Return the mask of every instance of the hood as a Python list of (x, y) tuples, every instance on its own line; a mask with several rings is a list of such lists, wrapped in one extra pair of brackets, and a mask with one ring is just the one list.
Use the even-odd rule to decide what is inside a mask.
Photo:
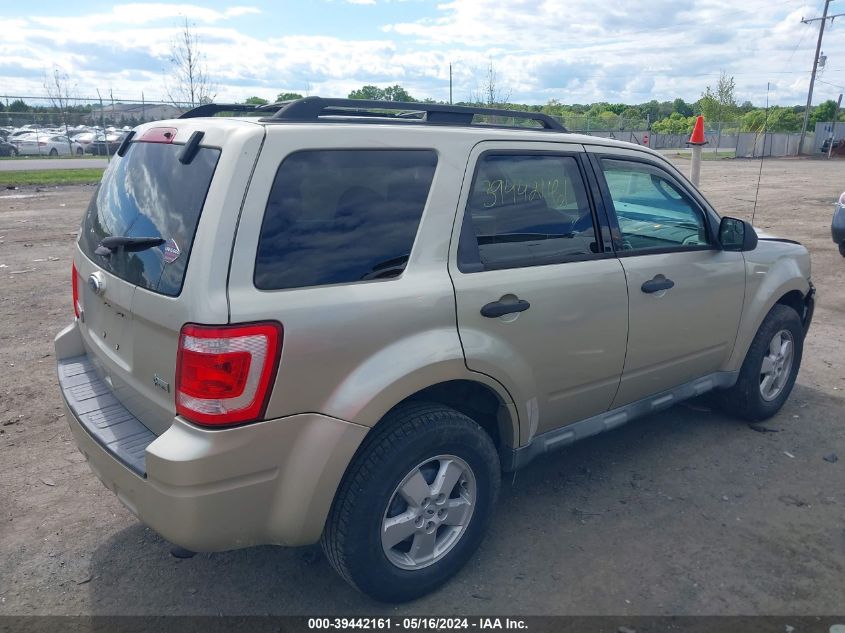
[(753, 227), (757, 235), (759, 240), (770, 241), (776, 241), (789, 243), (796, 244), (801, 244), (798, 241), (786, 238), (783, 238), (769, 233), (763, 230), (756, 227)]

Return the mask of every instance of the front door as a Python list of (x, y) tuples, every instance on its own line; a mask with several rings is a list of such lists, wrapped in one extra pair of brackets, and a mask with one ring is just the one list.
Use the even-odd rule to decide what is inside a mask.
[(621, 247), (618, 253), (627, 278), (629, 299), (629, 335), (624, 372), (613, 407), (624, 405), (720, 370), (730, 357), (738, 330), (745, 290), (745, 265), (742, 253), (722, 251), (716, 241), (714, 216), (708, 214), (682, 180), (656, 161), (632, 156), (604, 155), (593, 160), (603, 178), (602, 184), (613, 230)]
[(623, 367), (627, 332), (627, 292), (623, 268), (601, 236), (601, 228), (586, 174), (589, 167), (583, 147), (575, 144), (538, 143), (531, 147), (503, 142), (479, 144), (470, 157), (453, 242), (450, 270), (456, 294), (458, 328), (468, 368), (491, 376), (507, 387), (519, 411), (522, 444), (535, 435), (607, 410), (616, 394)]

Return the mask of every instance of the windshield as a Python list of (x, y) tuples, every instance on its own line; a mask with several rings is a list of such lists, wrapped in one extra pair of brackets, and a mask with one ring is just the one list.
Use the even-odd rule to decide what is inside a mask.
[[(219, 149), (201, 148), (189, 164), (183, 164), (178, 160), (183, 144), (132, 143), (124, 157), (116, 157), (107, 170), (91, 201), (83, 221), (79, 242), (81, 250), (100, 267), (131, 283), (162, 294), (175, 296), (180, 293), (196, 228), (220, 153)], [(155, 242), (155, 246), (142, 249), (121, 246), (111, 249), (101, 247), (103, 239), (113, 237), (160, 238), (164, 242)]]

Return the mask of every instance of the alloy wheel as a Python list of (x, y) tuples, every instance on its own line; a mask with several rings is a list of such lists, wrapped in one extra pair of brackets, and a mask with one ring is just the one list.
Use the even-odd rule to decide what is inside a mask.
[(438, 455), (415, 466), (399, 483), (392, 494), (382, 520), (381, 537), (383, 550), (389, 561), (398, 567), (408, 570), (421, 569), (437, 562), (452, 550), (466, 531), (471, 519), (477, 500), (477, 487), (475, 475), (469, 465), (459, 457), (452, 455)]

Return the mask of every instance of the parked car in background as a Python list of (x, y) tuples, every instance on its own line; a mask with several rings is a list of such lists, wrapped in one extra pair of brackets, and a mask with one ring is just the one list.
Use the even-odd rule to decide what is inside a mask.
[(75, 134), (71, 137), (73, 141), (82, 145), (83, 149), (85, 148), (92, 142), (97, 138), (97, 133), (93, 131), (86, 131)]
[(845, 258), (845, 193), (843, 191), (835, 205), (834, 214), (831, 227), (832, 239), (838, 246), (840, 254)]
[(65, 135), (55, 135), (28, 134), (15, 137), (12, 141), (20, 155), (39, 155), (48, 156), (71, 155), (82, 155), (84, 151), (82, 145), (71, 140)]
[(119, 133), (108, 133), (104, 136), (100, 133), (90, 142), (84, 148), (85, 153), (89, 153), (95, 155), (114, 155), (126, 134), (124, 131)]
[(4, 140), (0, 140), (0, 157), (4, 157), (17, 156), (18, 152), (16, 146)]

